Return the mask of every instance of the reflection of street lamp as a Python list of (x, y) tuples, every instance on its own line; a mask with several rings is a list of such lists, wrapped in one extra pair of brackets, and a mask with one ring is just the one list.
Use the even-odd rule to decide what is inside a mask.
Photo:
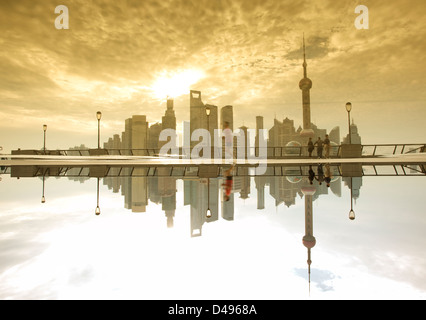
[(43, 181), (42, 190), (42, 194), (41, 203), (45, 203), (45, 174), (43, 174), (43, 176), (42, 183)]
[(44, 137), (44, 141), (43, 146), (44, 154), (46, 154), (46, 137), (47, 125), (45, 124), (43, 125)]
[(95, 212), (96, 215), (100, 215), (99, 199), (99, 176), (97, 179), (97, 206)]
[(208, 189), (208, 203), (206, 217), (209, 218), (212, 216), (212, 215), (211, 211), (209, 207), (210, 201), (209, 203), (210, 187), (209, 178), (207, 179)]
[(98, 122), (98, 150), (100, 147), (100, 122), (102, 115), (102, 114), (99, 110), (96, 114), (96, 115)]
[(351, 196), (351, 209), (349, 213), (349, 218), (350, 220), (354, 220), (355, 218), (355, 212), (353, 210), (353, 202), (352, 187), (353, 189), (352, 180), (352, 176), (351, 178), (350, 192)]
[(351, 144), (351, 136), (350, 119), (350, 113), (352, 108), (352, 104), (349, 102), (347, 102), (346, 105), (346, 109), (348, 113), (348, 119), (349, 135), (349, 144)]

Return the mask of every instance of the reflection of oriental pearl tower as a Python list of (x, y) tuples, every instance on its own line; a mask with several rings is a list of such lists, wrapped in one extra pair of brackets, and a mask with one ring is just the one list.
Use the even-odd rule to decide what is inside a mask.
[(303, 244), (308, 250), (308, 259), (307, 261), (308, 265), (309, 287), (310, 285), (310, 276), (311, 254), (311, 249), (316, 245), (316, 240), (313, 234), (313, 218), (312, 197), (316, 191), (315, 187), (302, 187), (301, 190), (304, 195), (305, 199), (305, 234), (303, 237)]
[(303, 129), (300, 133), (301, 136), (306, 137), (313, 137), (314, 133), (311, 127), (310, 104), (310, 90), (312, 87), (312, 82), (307, 76), (307, 66), (305, 54), (305, 42), (303, 36), (303, 52), (304, 60), (303, 64), (304, 72), (304, 78), (299, 81), (299, 87), (302, 91), (303, 113)]

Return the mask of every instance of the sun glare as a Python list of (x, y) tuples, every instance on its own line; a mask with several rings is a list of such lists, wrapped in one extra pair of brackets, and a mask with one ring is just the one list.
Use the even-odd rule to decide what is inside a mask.
[(152, 86), (151, 88), (153, 92), (157, 98), (162, 99), (168, 97), (177, 97), (186, 94), (188, 94), (192, 84), (194, 84), (204, 77), (204, 73), (199, 70), (192, 70), (190, 69), (172, 73), (165, 72), (160, 75)]

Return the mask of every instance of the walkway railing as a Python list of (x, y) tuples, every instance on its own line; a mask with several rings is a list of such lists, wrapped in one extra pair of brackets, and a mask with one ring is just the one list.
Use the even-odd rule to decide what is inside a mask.
[[(362, 156), (369, 157), (426, 152), (426, 144), (413, 144), (370, 144), (362, 145)], [(293, 146), (273, 147), (269, 146), (264, 148), (258, 147), (253, 147), (247, 148), (243, 153), (246, 157), (249, 155), (253, 156), (266, 155), (268, 159), (292, 158), (299, 157), (309, 157), (307, 146)], [(17, 150), (13, 151), (14, 154), (35, 155), (53, 155), (76, 156), (90, 156), (90, 149), (58, 149), (56, 150)], [(158, 156), (161, 149), (155, 148), (132, 149), (120, 148), (101, 149), (108, 155), (137, 156)], [(330, 149), (330, 157), (340, 157), (342, 145), (332, 145)], [(184, 157), (191, 154), (191, 148), (179, 147), (179, 156)], [(225, 155), (224, 149), (212, 147), (211, 152), (212, 156), (215, 154)], [(312, 153), (312, 157), (317, 157), (317, 147)], [(238, 156), (237, 147), (234, 147), (234, 157)]]
[[(363, 156), (377, 156), (394, 155), (408, 153), (420, 153), (426, 151), (426, 144), (369, 144), (361, 146)], [(282, 147), (268, 147), (264, 148), (256, 147), (249, 147), (243, 154), (255, 156), (266, 154), (268, 159), (299, 157), (309, 157), (307, 146), (284, 146)], [(144, 149), (106, 149), (109, 155), (128, 155), (151, 156), (157, 156), (161, 150), (153, 148), (146, 148)], [(89, 150), (60, 150), (61, 154), (68, 155), (89, 155)], [(341, 145), (332, 145), (330, 148), (330, 157), (340, 157)], [(188, 148), (185, 148), (179, 147), (179, 156), (189, 155), (192, 149)], [(215, 152), (222, 155), (225, 155), (224, 149), (219, 150), (212, 147), (212, 156)], [(317, 156), (317, 149), (316, 147), (312, 153), (313, 158)], [(238, 156), (237, 147), (233, 147), (234, 155)]]

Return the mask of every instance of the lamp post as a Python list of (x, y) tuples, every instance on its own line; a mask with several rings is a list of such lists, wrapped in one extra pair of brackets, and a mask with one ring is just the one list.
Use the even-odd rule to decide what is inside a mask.
[(352, 108), (352, 104), (349, 102), (347, 102), (345, 108), (346, 106), (346, 109), (348, 113), (348, 119), (349, 135), (349, 144), (351, 144), (351, 136), (350, 119), (350, 113)]
[(46, 136), (47, 126), (45, 123), (43, 126), (44, 135), (43, 150), (44, 154), (46, 154)]
[[(207, 122), (208, 140), (208, 147), (210, 150), (210, 159), (211, 157), (211, 137), (209, 127), (209, 122), (210, 124), (209, 117), (211, 112), (211, 108), (208, 106), (207, 106), (205, 111), (207, 116)], [(210, 218), (212, 215), (209, 205), (210, 205), (210, 200), (209, 202), (210, 194), (210, 180), (208, 177), (207, 182), (207, 187), (208, 199), (208, 203), (206, 215), (207, 218)]]
[(353, 187), (352, 182), (352, 176), (351, 178), (350, 192), (351, 200), (351, 209), (349, 213), (349, 218), (350, 220), (354, 220), (355, 218), (355, 213), (353, 209), (353, 196), (352, 191)]
[(210, 159), (212, 155), (211, 154), (211, 139), (209, 127), (209, 117), (211, 112), (211, 108), (207, 106), (205, 111), (207, 116), (207, 130), (209, 134), (208, 137), (208, 147), (210, 150)]
[(96, 115), (98, 122), (98, 149), (100, 149), (100, 122), (102, 115), (102, 114), (99, 110), (96, 114)]
[(96, 215), (100, 215), (99, 198), (99, 176), (97, 179), (97, 206), (95, 210), (95, 213)]

